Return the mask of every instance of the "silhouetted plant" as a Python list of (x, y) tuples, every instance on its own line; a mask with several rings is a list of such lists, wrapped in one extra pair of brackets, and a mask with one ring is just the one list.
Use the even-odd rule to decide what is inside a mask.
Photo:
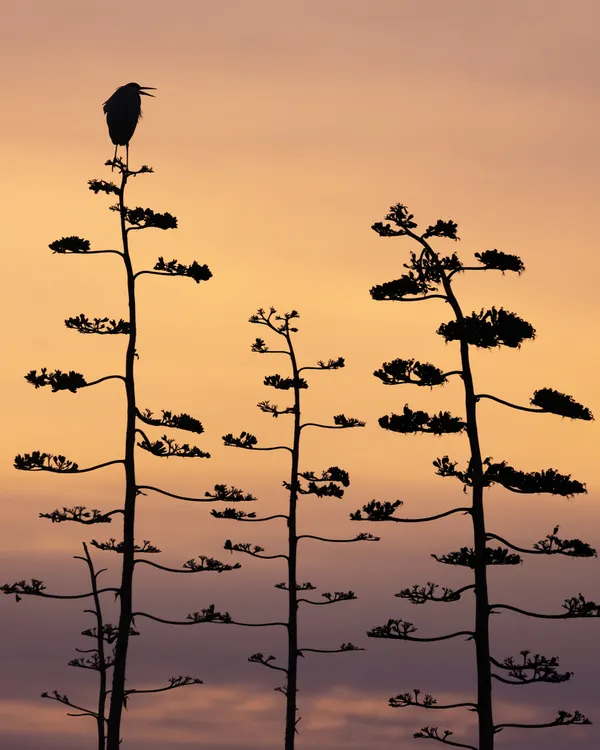
[[(85, 468), (61, 455), (37, 451), (16, 456), (14, 464), (18, 470), (69, 473), (85, 473), (112, 465), (123, 465), (125, 477), (125, 497), (123, 507), (106, 511), (79, 506), (59, 508), (39, 515), (55, 523), (74, 522), (88, 525), (111, 523), (116, 515), (123, 516), (123, 537), (103, 541), (94, 539), (89, 543), (99, 550), (120, 554), (121, 578), (119, 588), (98, 589), (96, 573), (86, 544), (84, 561), (88, 564), (93, 590), (82, 594), (62, 595), (47, 593), (45, 585), (37, 579), (2, 585), (1, 590), (19, 600), (24, 595), (58, 599), (94, 598), (94, 610), (89, 610), (96, 618), (96, 626), (83, 634), (96, 639), (96, 646), (70, 662), (71, 666), (93, 670), (99, 674), (99, 698), (97, 708), (90, 709), (76, 705), (65, 695), (56, 691), (44, 695), (96, 720), (98, 725), (98, 750), (119, 750), (122, 711), (130, 695), (165, 691), (202, 682), (190, 676), (171, 678), (165, 687), (147, 690), (126, 687), (127, 656), (130, 636), (138, 634), (134, 627), (134, 619), (153, 616), (143, 612), (134, 613), (132, 609), (133, 577), (135, 565), (144, 564), (173, 573), (225, 572), (238, 568), (240, 564), (228, 565), (206, 556), (186, 561), (180, 569), (166, 567), (144, 559), (141, 555), (156, 554), (161, 551), (147, 539), (140, 544), (135, 542), (135, 514), (137, 497), (148, 490), (191, 502), (252, 501), (253, 497), (221, 484), (203, 497), (185, 497), (155, 487), (138, 484), (135, 462), (135, 445), (159, 457), (208, 458), (210, 454), (193, 445), (178, 442), (166, 435), (152, 440), (138, 425), (138, 421), (153, 427), (172, 428), (198, 434), (204, 431), (201, 422), (187, 414), (178, 414), (165, 410), (156, 418), (151, 410), (137, 408), (134, 369), (137, 352), (136, 286), (143, 275), (182, 276), (191, 278), (198, 283), (210, 279), (211, 273), (207, 266), (193, 262), (190, 266), (159, 258), (152, 270), (133, 271), (129, 242), (131, 232), (154, 228), (166, 230), (176, 228), (178, 220), (169, 213), (157, 213), (148, 208), (128, 208), (125, 203), (126, 186), (130, 178), (153, 172), (147, 165), (134, 172), (120, 158), (105, 163), (120, 172), (120, 185), (98, 179), (89, 181), (89, 188), (96, 193), (118, 195), (118, 204), (110, 208), (119, 214), (122, 250), (92, 250), (89, 241), (75, 236), (66, 237), (49, 244), (54, 253), (86, 255), (114, 254), (123, 261), (126, 275), (129, 314), (128, 321), (99, 317), (90, 318), (83, 313), (65, 320), (66, 327), (85, 334), (122, 334), (127, 340), (124, 374), (108, 375), (89, 382), (80, 372), (44, 369), (30, 371), (24, 378), (36, 388), (50, 387), (53, 392), (78, 390), (110, 380), (120, 381), (124, 386), (126, 398), (125, 456)], [(119, 616), (117, 625), (108, 624), (102, 619), (100, 595), (109, 592), (115, 595), (119, 603)], [(229, 622), (229, 615), (216, 613), (212, 605), (201, 613), (194, 613), (193, 622)], [(106, 643), (111, 646), (110, 654), (105, 650)], [(112, 673), (109, 687), (109, 669)]]
[(266, 560), (285, 559), (287, 567), (287, 580), (276, 584), (276, 588), (287, 592), (288, 604), (288, 616), (286, 622), (265, 624), (285, 627), (287, 634), (287, 663), (285, 667), (274, 664), (276, 656), (256, 653), (249, 657), (249, 661), (283, 673), (285, 677), (284, 685), (275, 689), (286, 697), (285, 750), (293, 750), (299, 717), (297, 713), (298, 671), (298, 659), (308, 653), (338, 653), (359, 650), (353, 643), (343, 643), (336, 649), (305, 648), (298, 644), (298, 610), (300, 603), (311, 605), (327, 605), (357, 599), (353, 591), (323, 592), (321, 601), (300, 597), (298, 593), (317, 589), (312, 583), (297, 581), (298, 542), (309, 539), (327, 543), (347, 543), (365, 541), (378, 541), (378, 537), (365, 532), (350, 539), (331, 539), (297, 532), (297, 505), (301, 496), (310, 494), (320, 497), (342, 497), (350, 482), (348, 472), (334, 465), (318, 473), (310, 470), (301, 471), (299, 467), (300, 446), (303, 433), (307, 428), (346, 429), (365, 426), (363, 421), (341, 415), (334, 416), (332, 424), (301, 422), (301, 391), (308, 388), (308, 383), (301, 375), (308, 371), (337, 370), (345, 365), (343, 358), (319, 362), (314, 366), (298, 366), (293, 337), (297, 330), (293, 323), (300, 315), (295, 311), (279, 315), (273, 307), (267, 312), (261, 309), (249, 319), (251, 323), (265, 327), (281, 340), (281, 348), (271, 350), (263, 339), (257, 338), (251, 348), (255, 353), (283, 355), (288, 358), (292, 376), (286, 377), (276, 374), (265, 377), (264, 385), (280, 390), (292, 391), (293, 403), (280, 408), (269, 401), (259, 402), (258, 409), (276, 418), (282, 415), (293, 415), (293, 432), (291, 444), (262, 447), (255, 436), (244, 431), (237, 438), (230, 433), (222, 437), (226, 446), (255, 451), (284, 451), (290, 455), (290, 479), (282, 483), (289, 494), (287, 512), (264, 517), (230, 508), (220, 511), (212, 510), (213, 517), (253, 523), (284, 519), (288, 527), (287, 553), (270, 555), (260, 546), (245, 542), (233, 543), (227, 539), (223, 549)]
[[(458, 240), (456, 222), (439, 220), (422, 233), (416, 232), (417, 223), (404, 205), (392, 206), (385, 222), (371, 227), (382, 237), (407, 236), (420, 246), (418, 253), (412, 252), (401, 278), (371, 288), (372, 299), (402, 302), (441, 299), (450, 306), (455, 318), (439, 326), (437, 332), (446, 342), (457, 341), (460, 346), (460, 369), (445, 372), (436, 366), (411, 359), (397, 359), (384, 364), (373, 374), (386, 385), (412, 384), (431, 387), (445, 384), (451, 376), (458, 376), (465, 391), (466, 419), (443, 412), (433, 416), (405, 405), (402, 413), (383, 417), (378, 421), (382, 428), (401, 433), (427, 432), (438, 435), (467, 432), (470, 453), (467, 465), (462, 469), (446, 455), (432, 462), (439, 476), (457, 478), (472, 495), (472, 504), (423, 518), (399, 518), (394, 515), (402, 503), (373, 501), (351, 515), (351, 520), (408, 523), (433, 521), (458, 513), (472, 517), (474, 546), (432, 556), (443, 564), (468, 567), (474, 571), (474, 582), (454, 591), (431, 582), (404, 589), (395, 596), (415, 604), (459, 601), (467, 590), (475, 593), (475, 629), (426, 638), (416, 637), (413, 622), (394, 618), (368, 632), (369, 637), (421, 642), (440, 641), (463, 636), (475, 644), (477, 680), (477, 702), (438, 706), (436, 699), (417, 690), (390, 698), (391, 707), (419, 706), (428, 710), (464, 707), (478, 713), (478, 747), (449, 739), (453, 732), (427, 726), (413, 736), (471, 750), (493, 750), (495, 735), (507, 727), (536, 728), (591, 723), (579, 712), (559, 711), (555, 720), (540, 724), (493, 723), (492, 679), (508, 684), (558, 683), (570, 680), (572, 672), (558, 672), (559, 660), (522, 650), (520, 663), (511, 656), (499, 661), (490, 654), (489, 616), (504, 609), (538, 618), (561, 619), (600, 616), (600, 606), (581, 595), (565, 600), (562, 614), (546, 615), (499, 603), (488, 603), (487, 565), (516, 565), (522, 562), (521, 554), (560, 554), (571, 557), (589, 557), (597, 555), (590, 545), (577, 539), (559, 539), (558, 526), (544, 539), (525, 550), (487, 530), (484, 518), (484, 489), (495, 483), (517, 493), (546, 493), (568, 497), (586, 492), (584, 484), (552, 469), (529, 473), (482, 456), (478, 430), (477, 403), (486, 398), (512, 408), (539, 413), (550, 413), (574, 419), (592, 420), (591, 412), (572, 398), (548, 387), (535, 391), (530, 407), (516, 405), (492, 395), (476, 393), (470, 362), (470, 348), (519, 347), (536, 336), (534, 328), (514, 313), (495, 308), (464, 314), (452, 286), (455, 274), (483, 270), (522, 272), (524, 267), (520, 257), (495, 250), (474, 254), (481, 266), (465, 266), (456, 254), (444, 255), (433, 249), (428, 239), (432, 237)], [(506, 546), (491, 547), (486, 544), (494, 539)]]

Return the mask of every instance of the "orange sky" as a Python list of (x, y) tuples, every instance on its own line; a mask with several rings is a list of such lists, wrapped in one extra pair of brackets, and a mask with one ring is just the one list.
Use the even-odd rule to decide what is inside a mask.
[[(104, 535), (38, 521), (37, 514), (67, 503), (103, 507), (120, 503), (121, 478), (118, 466), (80, 478), (18, 473), (11, 468), (14, 454), (38, 449), (63, 453), (83, 466), (120, 457), (124, 409), (119, 384), (110, 382), (76, 394), (36, 391), (22, 379), (27, 370), (43, 367), (79, 370), (90, 379), (122, 371), (123, 341), (79, 335), (62, 325), (73, 314), (125, 316), (123, 271), (114, 256), (70, 257), (52, 255), (46, 245), (62, 235), (81, 234), (97, 249), (116, 246), (118, 226), (107, 199), (87, 191), (88, 178), (111, 178), (103, 162), (113, 154), (100, 106), (116, 87), (130, 80), (156, 87), (130, 148), (133, 163), (151, 163), (157, 174), (133, 180), (128, 202), (177, 214), (180, 230), (142, 233), (133, 239), (136, 266), (149, 267), (158, 255), (209, 264), (215, 278), (206, 283), (148, 277), (139, 282), (139, 406), (188, 412), (201, 419), (207, 431), (197, 442), (214, 456), (210, 461), (164, 461), (142, 454), (137, 465), (144, 482), (184, 493), (202, 493), (220, 480), (257, 494), (261, 511), (272, 511), (281, 501), (286, 458), (224, 449), (219, 436), (247, 428), (268, 443), (286, 439), (290, 425), (257, 412), (255, 402), (273, 396), (262, 385), (263, 375), (278, 371), (276, 360), (251, 354), (248, 344), (262, 332), (245, 321), (261, 305), (301, 311), (297, 347), (303, 364), (344, 355), (345, 371), (312, 375), (304, 401), (307, 417), (325, 421), (341, 411), (369, 422), (364, 431), (310, 433), (303, 447), (304, 468), (318, 470), (337, 463), (354, 479), (345, 501), (306, 505), (301, 521), (306, 530), (356, 534), (346, 515), (370, 499), (404, 498), (407, 515), (464, 502), (460, 488), (433, 476), (431, 462), (437, 455), (465, 456), (465, 438), (402, 437), (379, 430), (376, 418), (404, 405), (463, 413), (458, 382), (430, 392), (384, 387), (370, 374), (385, 360), (413, 356), (449, 370), (457, 366), (458, 351), (433, 333), (449, 316), (443, 306), (374, 303), (368, 288), (401, 274), (411, 243), (378, 238), (369, 228), (396, 201), (407, 203), (423, 226), (440, 217), (458, 221), (462, 258), (492, 247), (521, 255), (528, 271), (521, 277), (479, 273), (456, 283), (465, 310), (504, 305), (534, 324), (539, 337), (518, 351), (474, 352), (477, 389), (525, 404), (536, 388), (555, 386), (599, 413), (596, 342), (600, 312), (596, 228), (600, 62), (597, 3), (535, 0), (431, 2), (329, 0), (232, 2), (27, 0), (6, 10), (0, 34), (3, 75), (0, 138), (4, 260), (0, 291), (4, 327), (1, 381), (4, 426), (0, 462), (4, 509), (0, 540), (5, 581), (53, 569), (67, 590), (80, 539)], [(552, 466), (587, 483), (589, 495), (569, 500), (490, 493), (489, 526), (523, 544), (541, 538), (559, 521), (565, 534), (599, 545), (597, 425), (519, 413), (488, 402), (480, 407), (483, 453), (529, 471)], [(454, 572), (431, 565), (428, 554), (469, 542), (469, 527), (451, 522), (410, 534), (385, 526), (380, 547), (307, 551), (306, 570), (325, 586), (370, 590), (374, 576), (381, 583), (372, 604), (385, 620), (401, 611), (391, 593), (428, 575), (446, 583)], [(201, 553), (218, 555), (227, 536), (277, 546), (285, 542), (281, 528), (253, 528), (210, 521), (207, 507), (186, 506), (150, 496), (141, 503), (139, 534), (164, 548), (166, 565)], [(535, 590), (546, 612), (583, 587), (594, 598), (597, 563), (533, 565), (528, 561), (519, 571), (493, 579), (515, 601)], [(315, 723), (303, 742), (336, 750), (347, 726), (338, 689), (360, 702), (388, 689), (342, 672), (310, 709)], [(269, 589), (280, 573), (248, 564), (230, 579), (192, 585), (193, 599), (218, 596), (231, 611), (248, 606), (244, 591), (255, 584), (257, 600), (282, 605)], [(413, 747), (409, 732), (423, 717), (395, 712), (381, 738), (363, 721), (363, 747)], [(356, 603), (356, 628), (349, 634), (320, 612), (310, 620), (325, 640), (355, 639), (375, 623), (365, 604)], [(10, 634), (26, 631), (47, 602), (27, 603), (17, 615), (12, 600), (0, 604)], [(46, 680), (90, 687), (63, 667), (74, 641), (69, 633), (51, 659)], [(558, 687), (542, 706), (563, 705), (562, 695), (582, 696), (587, 679), (581, 638), (572, 686)], [(31, 663), (15, 701), (31, 701), (46, 686)], [(35, 736), (21, 726), (6, 729), (12, 748), (37, 750)], [(43, 706), (55, 734), (75, 731), (56, 706)], [(250, 669), (244, 681), (263, 680), (266, 706), (272, 701), (268, 678)], [(595, 747), (600, 736), (594, 728), (581, 735), (581, 748)], [(239, 690), (234, 668), (219, 689)], [(584, 622), (561, 632), (596, 634)], [(549, 568), (562, 584), (558, 595), (547, 581)], [(395, 643), (371, 650), (387, 660)], [(411, 615), (425, 623), (434, 613), (421, 609)], [(56, 611), (56, 628), (75, 632)], [(183, 592), (176, 611), (193, 609)], [(49, 632), (46, 649), (53, 649), (58, 634)], [(278, 726), (277, 702), (268, 720)], [(167, 740), (187, 750), (186, 739)], [(385, 669), (375, 660), (365, 671)]]

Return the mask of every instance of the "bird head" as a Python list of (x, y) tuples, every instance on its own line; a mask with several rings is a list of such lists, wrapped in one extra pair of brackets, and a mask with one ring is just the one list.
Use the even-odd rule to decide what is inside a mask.
[(154, 97), (153, 94), (148, 93), (148, 90), (156, 90), (156, 87), (145, 87), (141, 86), (137, 83), (131, 82), (126, 85), (136, 90), (138, 94), (143, 95)]

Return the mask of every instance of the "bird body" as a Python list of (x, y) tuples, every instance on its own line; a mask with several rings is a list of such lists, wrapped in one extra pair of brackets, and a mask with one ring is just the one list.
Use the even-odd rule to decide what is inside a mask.
[(143, 87), (136, 83), (132, 82), (118, 88), (108, 100), (104, 103), (103, 108), (106, 117), (110, 138), (115, 147), (115, 160), (118, 146), (126, 146), (128, 154), (128, 146), (141, 116), (141, 95), (154, 96), (146, 91), (154, 87)]

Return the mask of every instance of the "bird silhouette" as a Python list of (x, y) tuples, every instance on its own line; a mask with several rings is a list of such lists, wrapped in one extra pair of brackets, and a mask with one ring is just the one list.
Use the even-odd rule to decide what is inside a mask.
[(123, 86), (119, 87), (103, 105), (103, 110), (105, 114), (111, 140), (115, 147), (115, 152), (113, 161), (116, 160), (118, 146), (126, 146), (126, 162), (128, 166), (128, 147), (142, 113), (141, 108), (141, 95), (152, 96), (147, 90), (157, 90), (153, 87), (143, 87), (133, 81)]

